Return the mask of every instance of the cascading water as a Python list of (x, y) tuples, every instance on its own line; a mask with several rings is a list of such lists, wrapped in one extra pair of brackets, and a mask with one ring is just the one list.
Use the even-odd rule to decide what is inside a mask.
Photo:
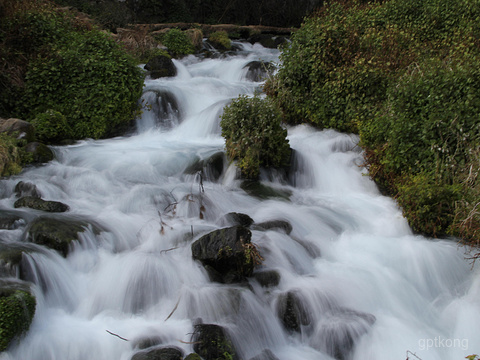
[[(261, 84), (247, 80), (245, 65), (253, 61), (278, 61), (278, 51), (238, 43), (242, 49), (236, 56), (201, 60), (192, 56), (175, 62), (179, 74), (173, 78), (145, 81), (144, 101), (148, 103), (134, 135), (99, 141), (85, 140), (74, 145), (54, 148), (57, 160), (2, 181), (3, 191), (0, 207), (27, 219), (15, 230), (0, 230), (1, 243), (22, 244), (27, 222), (43, 214), (39, 211), (12, 208), (16, 199), (13, 190), (18, 181), (35, 183), (43, 198), (67, 203), (71, 210), (55, 217), (86, 221), (92, 224), (65, 258), (55, 251), (38, 246), (23, 255), (25, 278), (32, 282), (38, 306), (29, 333), (0, 356), (1, 360), (129, 360), (138, 351), (139, 338), (155, 338), (160, 345), (178, 347), (188, 354), (194, 350), (190, 337), (199, 318), (206, 324), (219, 324), (229, 331), (240, 359), (306, 359), (403, 359), (409, 351), (424, 360), (459, 359), (480, 351), (480, 279), (478, 267), (472, 269), (464, 257), (464, 249), (449, 240), (437, 241), (412, 234), (394, 201), (381, 195), (362, 169), (362, 155), (355, 136), (301, 126), (289, 128), (289, 143), (296, 152), (288, 182), (266, 173), (263, 183), (283, 196), (260, 199), (242, 190), (233, 165), (222, 167), (224, 141), (220, 134), (219, 117), (225, 104), (240, 94), (252, 95)], [(255, 221), (284, 220), (291, 224), (291, 232), (274, 228), (266, 231), (252, 227), (253, 240), (264, 259), (257, 272), (276, 276), (277, 282), (262, 286), (261, 276), (250, 277), (248, 286), (211, 282), (204, 268), (192, 258), (191, 245), (198, 237), (222, 226), (219, 220), (229, 212), (246, 213)], [(199, 174), (214, 158), (221, 166)]]

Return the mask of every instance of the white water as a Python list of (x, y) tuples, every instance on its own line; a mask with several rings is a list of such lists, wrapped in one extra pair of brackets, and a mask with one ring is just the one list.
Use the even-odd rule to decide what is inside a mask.
[[(20, 179), (36, 184), (44, 199), (62, 201), (72, 209), (61, 216), (91, 219), (103, 229), (100, 235), (88, 230), (66, 259), (50, 250), (25, 255), (34, 275), (37, 310), (30, 330), (24, 338), (0, 356), (1, 360), (129, 360), (135, 352), (134, 341), (145, 336), (159, 336), (163, 344), (180, 347), (187, 354), (193, 351), (190, 343), (194, 321), (219, 324), (229, 329), (241, 358), (247, 360), (269, 348), (279, 360), (303, 359), (308, 360), (332, 359), (327, 353), (331, 332), (341, 337), (348, 329), (359, 336), (348, 359), (405, 359), (408, 350), (424, 360), (461, 359), (473, 353), (480, 353), (480, 277), (478, 266), (473, 270), (464, 258), (464, 249), (449, 241), (438, 241), (413, 235), (393, 201), (381, 195), (360, 166), (362, 159), (354, 136), (300, 126), (289, 129), (289, 141), (296, 154), (296, 172), (289, 185), (277, 181), (264, 183), (276, 188), (291, 191), (290, 201), (281, 199), (259, 200), (241, 190), (232, 165), (216, 182), (203, 178), (204, 194), (200, 193), (199, 176), (183, 174), (188, 165), (223, 150), (218, 117), (224, 105), (239, 94), (252, 94), (260, 84), (245, 81), (243, 66), (252, 60), (278, 60), (278, 52), (245, 45), (245, 52), (240, 57), (199, 61), (192, 57), (174, 62), (180, 71), (176, 78), (146, 81), (145, 91), (168, 92), (176, 97), (180, 112), (167, 109), (163, 126), (157, 126), (152, 112), (146, 111), (138, 125), (139, 132), (133, 136), (97, 141), (86, 140), (72, 146), (55, 148), (57, 160), (3, 181), (5, 197), (0, 200), (0, 208), (12, 210), (15, 199), (13, 188)], [(251, 288), (211, 283), (203, 268), (192, 260), (190, 246), (196, 238), (218, 227), (216, 221), (231, 211), (249, 214), (257, 222), (280, 219), (289, 221), (294, 229), (290, 235), (277, 231), (253, 231), (253, 239), (265, 259), (262, 269), (275, 269), (281, 274), (281, 281), (277, 287), (265, 289), (251, 278)], [(298, 334), (291, 334), (283, 329), (276, 310), (280, 295), (295, 290), (307, 306), (312, 322)], [(22, 241), (21, 230), (1, 230), (3, 242)], [(344, 309), (375, 316), (376, 322), (370, 327), (361, 317), (350, 316)], [(206, 210), (200, 219), (200, 195)], [(38, 217), (39, 211), (18, 210)], [(109, 334), (107, 330), (129, 340), (125, 341)]]

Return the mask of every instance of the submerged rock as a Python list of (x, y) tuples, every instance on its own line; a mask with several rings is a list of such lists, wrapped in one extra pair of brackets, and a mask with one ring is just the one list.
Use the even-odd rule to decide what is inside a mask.
[(15, 208), (23, 207), (27, 207), (32, 209), (44, 211), (49, 212), (65, 212), (69, 210), (69, 206), (63, 203), (55, 201), (48, 201), (32, 196), (26, 196), (17, 200), (14, 204)]
[(269, 62), (261, 61), (251, 61), (243, 67), (247, 69), (246, 79), (253, 82), (260, 82), (265, 80), (268, 76), (272, 76), (275, 70), (275, 65)]
[(350, 309), (340, 308), (323, 315), (322, 319), (318, 325), (318, 328), (313, 337), (312, 346), (327, 353), (338, 360), (347, 360), (357, 340), (369, 330), (376, 320), (375, 316), (371, 314), (355, 311)]
[(20, 197), (25, 197), (27, 196), (37, 198), (41, 198), (41, 194), (39, 190), (37, 188), (35, 184), (28, 182), (21, 181), (16, 184), (14, 191), (17, 197), (22, 198)]
[(212, 280), (227, 283), (239, 282), (252, 275), (254, 267), (254, 260), (251, 256), (251, 231), (244, 227), (240, 226), (234, 226), (232, 227), (220, 229), (203, 236), (192, 244), (192, 254), (193, 258), (200, 261), (208, 271), (210, 268), (214, 273), (210, 273)]
[(292, 193), (288, 190), (276, 189), (272, 187), (268, 186), (256, 181), (250, 181), (248, 180), (243, 182), (240, 186), (246, 193), (252, 196), (260, 199), (281, 198), (286, 200), (290, 200), (289, 199)]
[(258, 281), (261, 286), (266, 287), (273, 287), (278, 286), (278, 285), (280, 281), (280, 275), (278, 271), (274, 270), (264, 270), (266, 271), (262, 271), (254, 273), (254, 278)]
[(271, 350), (267, 349), (265, 349), (258, 355), (250, 359), (251, 360), (279, 360), (272, 352)]
[(309, 313), (306, 302), (302, 299), (298, 293), (293, 291), (289, 291), (288, 293), (282, 295), (279, 301), (278, 306), (278, 315), (282, 323), (287, 330), (294, 332), (301, 332), (301, 326), (306, 326), (311, 323), (311, 319)]
[(238, 359), (235, 348), (226, 330), (221, 326), (213, 324), (199, 324), (195, 326), (192, 341), (194, 344), (194, 351), (204, 359), (227, 360), (236, 360)]
[(187, 167), (187, 168), (184, 172), (187, 174), (194, 174), (200, 172), (204, 180), (212, 181), (216, 181), (220, 178), (223, 173), (225, 165), (226, 159), (224, 152), (218, 152), (205, 159), (199, 160), (193, 164)]
[(183, 360), (183, 351), (176, 347), (165, 347), (163, 348), (159, 348), (148, 350), (138, 352), (132, 356), (131, 360)]
[(274, 229), (279, 229), (284, 231), (287, 235), (291, 233), (292, 229), (292, 225), (287, 221), (283, 220), (270, 220), (272, 221), (268, 221), (256, 224), (252, 227), (252, 229), (257, 230), (262, 230), (264, 231)]
[(65, 258), (68, 254), (70, 245), (72, 241), (79, 241), (78, 233), (84, 232), (88, 225), (83, 222), (74, 220), (45, 217), (39, 217), (30, 224), (28, 230), (27, 241), (45, 246), (55, 250), (62, 254)]
[(253, 220), (249, 215), (241, 213), (233, 212), (231, 212), (226, 214), (217, 221), (218, 226), (233, 226), (237, 225), (241, 226), (248, 227), (252, 225), (254, 221)]
[(0, 229), (11, 230), (17, 229), (24, 221), (22, 218), (16, 215), (10, 214), (6, 214), (4, 215), (0, 215)]

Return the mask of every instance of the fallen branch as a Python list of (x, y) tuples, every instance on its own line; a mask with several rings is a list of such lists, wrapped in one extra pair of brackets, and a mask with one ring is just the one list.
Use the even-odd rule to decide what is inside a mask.
[(119, 335), (109, 331), (110, 330), (106, 330), (106, 332), (121, 339), (121, 340), (128, 341), (129, 341), (129, 340), (120, 336)]

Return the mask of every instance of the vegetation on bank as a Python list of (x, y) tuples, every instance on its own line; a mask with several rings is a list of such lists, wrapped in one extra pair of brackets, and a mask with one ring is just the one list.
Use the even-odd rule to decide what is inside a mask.
[(98, 138), (110, 136), (133, 120), (143, 85), (143, 76), (135, 61), (108, 35), (75, 17), (56, 8), (48, 1), (28, 1), (21, 3), (11, 0), (6, 0), (4, 4), (3, 16), (0, 27), (0, 35), (3, 71), (0, 81), (0, 90), (7, 95), (0, 100), (0, 114), (4, 117), (17, 117), (36, 123), (38, 132), (44, 141), (53, 142), (68, 135), (71, 139)]
[(480, 87), (480, 2), (471, 0), (454, 1), (450, 0), (390, 0), (382, 3), (364, 4), (356, 1), (336, 2), (327, 5), (314, 15), (306, 19), (300, 30), (293, 35), (291, 44), (283, 50), (281, 70), (265, 86), (266, 92), (282, 109), (286, 121), (291, 124), (306, 122), (321, 128), (330, 128), (359, 134), (370, 175), (384, 192), (396, 198), (411, 226), (416, 232), (434, 236), (456, 236), (473, 245), (479, 245), (480, 231)]

